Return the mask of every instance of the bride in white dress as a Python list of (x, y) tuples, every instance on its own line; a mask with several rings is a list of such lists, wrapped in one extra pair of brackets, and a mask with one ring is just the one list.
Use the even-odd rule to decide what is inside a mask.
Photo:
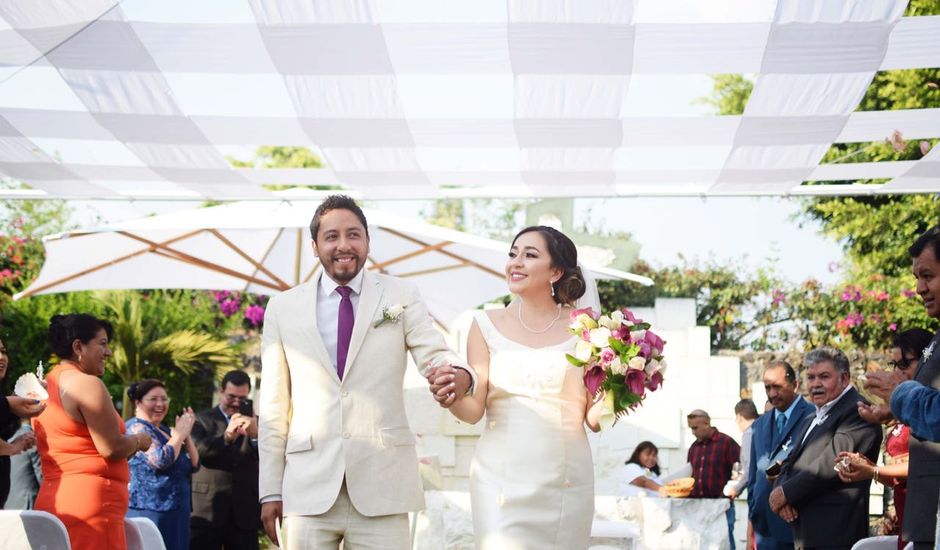
[[(588, 547), (594, 508), (593, 463), (584, 425), (597, 432), (601, 406), (595, 406), (582, 381), (583, 370), (569, 364), (564, 355), (573, 350), (575, 339), (567, 330), (571, 305), (585, 293), (585, 280), (578, 265), (576, 248), (566, 236), (550, 227), (538, 226), (523, 229), (513, 241), (506, 267), (509, 290), (517, 298), (503, 310), (478, 311), (468, 338), (468, 360), (477, 373), (478, 392), (453, 403), (449, 410), (464, 422), (477, 423), (486, 413), (486, 421), (471, 467), (471, 501), (476, 547), (489, 550), (548, 549), (580, 550)], [(450, 367), (441, 367), (430, 379), (450, 372)]]

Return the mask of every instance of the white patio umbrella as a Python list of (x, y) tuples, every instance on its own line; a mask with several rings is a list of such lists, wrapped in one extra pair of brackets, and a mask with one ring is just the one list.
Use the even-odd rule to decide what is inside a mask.
[[(266, 202), (247, 201), (189, 210), (53, 235), (43, 240), (47, 257), (38, 277), (28, 288), (16, 295), (17, 299), (38, 294), (84, 290), (111, 289), (178, 288), (232, 290), (273, 295), (312, 278), (320, 267), (310, 244), (309, 223), (318, 202), (302, 201)], [(507, 293), (503, 272), (508, 244), (381, 211), (366, 209), (371, 240), (367, 268), (415, 281), (435, 320), (446, 328), (461, 312)], [(626, 279), (646, 285), (653, 284), (649, 278), (607, 268), (590, 270), (595, 279)]]

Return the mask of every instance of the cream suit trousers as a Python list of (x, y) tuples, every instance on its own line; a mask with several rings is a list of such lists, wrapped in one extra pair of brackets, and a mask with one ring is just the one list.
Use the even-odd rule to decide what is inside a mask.
[(410, 546), (410, 533), (407, 513), (370, 517), (360, 514), (351, 503), (344, 481), (336, 501), (330, 509), (323, 514), (312, 516), (288, 516), (284, 518), (285, 542), (285, 550), (337, 550), (342, 540), (344, 550), (407, 550)]

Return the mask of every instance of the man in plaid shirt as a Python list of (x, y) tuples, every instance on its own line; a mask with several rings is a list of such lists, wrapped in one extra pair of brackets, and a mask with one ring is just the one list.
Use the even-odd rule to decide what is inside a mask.
[[(692, 469), (695, 482), (691, 495), (692, 498), (728, 498), (723, 495), (723, 488), (730, 479), (734, 463), (739, 462), (740, 454), (740, 446), (729, 436), (712, 427), (708, 413), (697, 408), (687, 415), (688, 425), (696, 439), (689, 448), (687, 457)], [(735, 517), (734, 504), (731, 500), (727, 514), (730, 548), (734, 550), (735, 546), (733, 531)]]

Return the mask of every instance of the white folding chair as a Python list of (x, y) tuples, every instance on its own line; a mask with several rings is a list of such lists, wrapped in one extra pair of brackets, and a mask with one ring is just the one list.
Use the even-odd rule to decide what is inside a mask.
[(878, 536), (861, 539), (852, 546), (852, 550), (896, 550), (898, 542), (898, 536)]
[(61, 521), (53, 515), (46, 512), (31, 510), (0, 510), (0, 548), (7, 550), (67, 550), (71, 549), (67, 531)]
[[(153, 521), (147, 518), (137, 517), (132, 518), (126, 518), (125, 522), (130, 521), (137, 528), (138, 534), (142, 542), (142, 548), (145, 550), (166, 550), (163, 538), (158, 528)], [(128, 544), (128, 550), (130, 550), (130, 544)]]

